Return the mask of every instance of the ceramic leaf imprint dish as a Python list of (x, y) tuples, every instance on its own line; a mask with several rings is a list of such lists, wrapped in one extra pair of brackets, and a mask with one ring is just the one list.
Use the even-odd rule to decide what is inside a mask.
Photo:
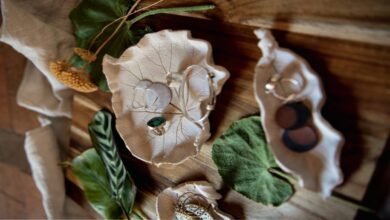
[[(342, 135), (329, 124), (321, 115), (321, 109), (325, 100), (325, 96), (320, 79), (304, 59), (289, 50), (279, 47), (271, 33), (268, 30), (260, 29), (254, 32), (260, 40), (258, 45), (263, 54), (256, 67), (254, 85), (256, 99), (260, 107), (262, 121), (269, 146), (274, 154), (279, 165), (286, 171), (292, 173), (298, 177), (300, 185), (308, 189), (319, 192), (325, 197), (329, 196), (333, 188), (342, 182), (343, 177), (339, 165), (339, 159), (342, 146), (344, 141)], [(291, 111), (291, 109), (297, 109), (298, 121), (302, 119), (309, 121), (307, 126), (300, 129), (282, 129), (280, 125), (282, 123), (286, 124), (291, 118), (286, 117), (278, 120), (276, 116), (281, 113)], [(299, 144), (291, 144), (291, 138), (297, 139), (297, 142), (309, 139), (312, 143), (302, 148)], [(304, 135), (297, 136), (295, 133), (303, 132)], [(307, 117), (300, 117), (306, 113), (310, 115)], [(289, 132), (290, 136), (285, 135)]]
[(186, 219), (221, 220), (228, 220), (233, 219), (233, 217), (219, 210), (217, 202), (222, 197), (208, 181), (195, 181), (193, 182), (187, 182), (172, 188), (172, 187), (167, 188), (158, 195), (156, 203), (156, 211), (159, 219), (177, 219), (182, 220)]
[(106, 76), (110, 90), (113, 94), (112, 99), (112, 106), (117, 119), (116, 127), (122, 138), (133, 155), (144, 161), (158, 165), (165, 164), (177, 164), (192, 156), (197, 154), (201, 146), (210, 136), (208, 116), (214, 105), (216, 95), (220, 93), (223, 85), (230, 75), (225, 68), (215, 65), (213, 61), (211, 47), (208, 42), (197, 39), (192, 39), (189, 31), (176, 31), (164, 30), (159, 32), (145, 35), (138, 44), (129, 48), (117, 59), (107, 55), (103, 59), (103, 71)]

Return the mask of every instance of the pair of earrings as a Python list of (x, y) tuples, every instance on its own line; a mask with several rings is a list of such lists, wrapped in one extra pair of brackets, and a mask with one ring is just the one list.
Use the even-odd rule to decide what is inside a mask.
[(298, 86), (304, 86), (294, 79), (283, 79), (278, 73), (271, 76), (269, 82), (265, 86), (266, 93), (286, 103), (278, 108), (275, 113), (275, 121), (284, 131), (282, 137), (283, 144), (289, 149), (295, 152), (305, 152), (314, 148), (317, 144), (319, 138), (316, 131), (313, 127), (311, 120), (311, 110), (307, 106), (304, 101), (295, 101), (296, 93), (287, 94), (280, 94), (276, 91), (278, 84), (282, 86), (281, 91), (286, 92), (281, 81)]

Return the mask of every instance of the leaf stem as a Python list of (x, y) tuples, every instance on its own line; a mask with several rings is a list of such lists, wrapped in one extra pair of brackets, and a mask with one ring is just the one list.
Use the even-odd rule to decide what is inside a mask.
[(64, 168), (71, 167), (72, 167), (72, 163), (69, 161), (62, 161), (58, 163), (58, 165)]
[(131, 219), (128, 212), (126, 210), (121, 200), (117, 201), (122, 211), (125, 215), (127, 220), (131, 220)]
[[(335, 196), (331, 195), (330, 198), (331, 198), (338, 202), (353, 208), (362, 210), (363, 211), (376, 215), (376, 212), (373, 210), (369, 208), (354, 202), (349, 202), (351, 201), (344, 200)], [(296, 185), (297, 185), (297, 180), (293, 177), (281, 171), (272, 168), (268, 168), (269, 172), (274, 174), (280, 177), (287, 179), (291, 184)]]
[(139, 220), (149, 219), (147, 218), (149, 217), (147, 217), (143, 214), (141, 210), (137, 209), (133, 209), (132, 216), (133, 217)]
[(156, 9), (145, 12), (130, 20), (129, 23), (130, 26), (146, 17), (153, 15), (164, 13), (171, 13), (186, 12), (203, 11), (213, 9), (215, 8), (215, 5), (201, 5), (199, 6), (182, 7), (166, 8)]
[(292, 176), (287, 174), (283, 172), (273, 168), (269, 168), (268, 170), (269, 172), (274, 174), (287, 180), (292, 184), (295, 185), (297, 184), (297, 180), (293, 177)]

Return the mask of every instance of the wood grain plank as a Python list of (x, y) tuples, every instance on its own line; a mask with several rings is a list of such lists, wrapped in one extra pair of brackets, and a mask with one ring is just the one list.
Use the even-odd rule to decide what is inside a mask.
[[(388, 5), (386, 0), (346, 0), (341, 2), (333, 0), (321, 0), (314, 2), (308, 2), (304, 0), (289, 0), (291, 1), (281, 0), (276, 1), (268, 0), (263, 0), (259, 1), (251, 0), (232, 0), (228, 1), (216, 0), (172, 0), (163, 2), (160, 6), (198, 5), (201, 4), (214, 3), (221, 12), (220, 16), (229, 17), (230, 19), (239, 21), (248, 19), (248, 17), (256, 18), (260, 15), (265, 18), (273, 18), (277, 15), (279, 19), (287, 19), (293, 16), (303, 18), (318, 18), (345, 21), (345, 20), (367, 22), (373, 21), (382, 22), (390, 20), (390, 16), (388, 13), (390, 10), (390, 6)], [(145, 5), (150, 4), (147, 0), (142, 2)]]
[[(212, 142), (234, 121), (248, 115), (258, 114), (259, 110), (254, 98), (252, 86), (253, 70), (261, 54), (256, 45), (258, 41), (253, 34), (254, 27), (171, 15), (163, 15), (145, 21), (156, 31), (163, 29), (190, 29), (194, 37), (207, 40), (212, 44), (215, 62), (226, 67), (231, 73), (231, 77), (226, 83), (218, 100), (216, 108), (210, 117), (212, 137), (202, 148), (200, 155), (176, 167), (163, 166), (159, 168), (141, 162), (133, 157), (125, 148), (120, 152), (128, 167), (137, 167), (133, 170), (136, 183), (141, 190), (155, 196), (166, 187), (174, 185), (186, 180), (206, 179), (222, 190), (225, 199), (220, 204), (225, 210), (231, 210), (236, 217), (243, 217), (265, 219), (352, 219), (357, 210), (332, 200), (328, 201), (323, 200), (316, 194), (300, 189), (294, 197), (286, 204), (277, 208), (266, 207), (248, 200), (239, 194), (224, 187), (219, 176), (215, 165), (211, 159)], [(335, 128), (339, 129), (345, 135), (346, 140), (341, 161), (345, 177), (345, 183), (334, 191), (357, 202), (362, 199), (376, 165), (376, 161), (382, 152), (390, 131), (390, 122), (388, 106), (390, 102), (389, 91), (390, 79), (388, 74), (389, 64), (386, 60), (390, 57), (390, 48), (371, 44), (292, 33), (281, 31), (273, 31), (275, 36), (281, 46), (292, 49), (307, 60), (322, 79), (328, 96), (328, 100), (322, 112)], [(87, 138), (86, 127), (95, 111), (103, 107), (111, 109), (111, 94), (99, 92), (75, 97), (73, 125), (78, 128), (72, 130), (74, 143), (82, 147), (89, 147)]]
[(19, 134), (23, 134), (27, 131), (39, 126), (37, 118), (37, 114), (17, 105), (16, 96), (19, 85), (23, 77), (26, 60), (22, 55), (18, 53), (9, 46), (3, 43), (0, 43), (0, 112), (1, 115), (0, 120), (0, 128), (11, 130), (18, 132)]
[[(264, 206), (248, 199), (236, 192), (228, 189), (223, 185), (220, 177), (217, 172), (216, 167), (211, 162), (206, 160), (211, 160), (210, 155), (206, 152), (208, 147), (204, 146), (200, 155), (177, 166), (165, 165), (158, 168), (153, 165), (143, 163), (135, 158), (127, 151), (121, 150), (121, 154), (134, 179), (135, 183), (141, 192), (138, 199), (141, 201), (139, 205), (142, 209), (151, 218), (155, 217), (154, 202), (158, 193), (167, 187), (171, 187), (184, 181), (195, 180), (208, 180), (221, 190), (221, 193), (226, 197), (220, 203), (221, 207), (226, 209), (237, 218), (258, 219), (351, 219), (355, 216), (356, 209), (339, 202), (330, 200), (328, 201), (324, 200), (314, 193), (301, 189), (297, 189), (297, 194), (294, 195), (290, 201), (277, 208)], [(146, 206), (144, 199), (145, 191), (148, 197)], [(80, 135), (76, 134), (76, 136), (86, 136)], [(72, 176), (72, 174), (67, 175)]]
[[(389, 218), (390, 214), (390, 199), (389, 201), (390, 190), (388, 186), (388, 182), (390, 181), (390, 173), (388, 172), (390, 169), (390, 138), (388, 138), (385, 149), (381, 156), (377, 161), (377, 165), (373, 177), (371, 180), (366, 193), (363, 200), (363, 203), (372, 209), (378, 211), (380, 218), (385, 219)], [(366, 213), (362, 212), (358, 212), (355, 220), (362, 220), (371, 218)]]
[[(190, 16), (200, 16), (235, 23), (250, 25), (254, 26), (317, 36), (329, 37), (331, 38), (370, 43), (381, 45), (390, 45), (390, 6), (386, 0), (346, 0), (342, 1), (330, 0), (319, 0), (315, 1), (295, 0), (232, 0), (228, 1), (220, 0), (170, 0), (162, 3), (160, 7), (168, 7), (188, 5), (196, 5), (210, 3), (215, 4), (217, 9), (203, 13), (198, 13), (186, 14)], [(152, 0), (144, 1), (144, 5), (151, 4)]]
[(46, 218), (43, 207), (41, 201), (41, 196), (31, 176), (25, 173), (13, 166), (8, 165), (0, 162), (0, 171), (1, 175), (0, 182), (0, 218), (5, 219), (9, 219), (13, 218), (20, 219), (26, 219), (30, 218), (35, 219), (41, 219)]
[[(320, 37), (315, 38), (308, 36), (282, 32), (275, 32), (276, 37), (282, 46), (292, 49), (307, 60), (323, 80), (328, 99), (323, 112), (325, 116), (335, 127), (343, 132), (347, 139), (347, 143), (350, 147), (345, 148), (342, 161), (347, 181), (340, 190), (355, 199), (360, 200), (364, 194), (366, 185), (375, 167), (367, 163), (367, 168), (360, 169), (363, 163), (362, 155), (372, 151), (376, 152), (376, 159), (380, 154), (389, 131), (389, 95), (390, 83), (388, 63), (382, 63), (375, 61), (389, 58), (390, 51), (388, 47), (379, 48), (374, 45), (338, 40), (329, 39)], [(257, 107), (253, 99), (252, 90), (247, 86), (251, 84), (255, 61), (260, 55), (259, 51), (251, 50), (245, 50), (249, 45), (243, 47), (240, 43), (235, 49), (236, 41), (247, 42), (255, 49), (257, 42), (252, 33), (253, 29), (249, 27), (220, 23), (182, 18), (173, 23), (168, 16), (158, 18), (155, 26), (164, 28), (181, 29), (190, 28), (194, 36), (209, 40), (213, 46), (216, 63), (223, 65), (232, 73), (232, 78), (225, 84), (227, 89), (223, 90), (221, 103), (227, 104), (221, 108), (217, 106), (216, 112), (223, 114), (224, 118), (215, 120), (211, 114), (211, 125), (217, 124), (218, 130), (214, 132), (217, 137), (233, 120), (256, 112)], [(354, 176), (365, 176), (365, 184), (358, 180), (354, 181)], [(219, 33), (209, 30), (217, 26), (221, 26)], [(377, 142), (368, 141), (372, 138), (378, 137)], [(225, 38), (225, 42), (221, 43), (217, 39)], [(375, 145), (379, 150), (371, 150)], [(355, 175), (354, 172), (367, 173)], [(348, 190), (350, 184), (354, 190)], [(309, 40), (311, 46), (306, 46)], [(226, 106), (230, 107), (224, 112)], [(325, 50), (328, 46), (331, 49)]]
[(0, 85), (0, 114), (4, 116), (0, 118), (0, 127), (3, 128), (10, 128), (12, 127), (12, 123), (10, 115), (10, 106), (9, 108), (10, 102), (10, 98), (8, 95), (7, 77), (5, 68), (6, 66), (6, 61), (7, 49), (8, 49), (4, 44), (0, 44), (0, 55), (0, 82), (3, 82), (1, 87)]

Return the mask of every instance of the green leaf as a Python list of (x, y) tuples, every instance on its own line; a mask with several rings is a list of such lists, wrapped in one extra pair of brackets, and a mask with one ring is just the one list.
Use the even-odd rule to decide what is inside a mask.
[[(220, 174), (227, 185), (248, 198), (266, 205), (271, 204), (276, 206), (281, 204), (289, 198), (293, 193), (293, 188), (289, 182), (275, 174), (278, 172), (278, 166), (272, 154), (268, 148), (267, 144), (259, 116), (252, 116), (233, 123), (229, 129), (218, 139), (214, 143), (212, 151), (212, 157), (218, 168)], [(271, 171), (276, 169), (276, 173)]]
[[(78, 47), (89, 49), (91, 43), (97, 34), (107, 25), (119, 18), (125, 15), (134, 2), (127, 0), (83, 0), (76, 8), (71, 11), (70, 16), (73, 26), (77, 44)], [(102, 62), (104, 54), (108, 54), (114, 57), (118, 57), (130, 46), (136, 44), (143, 35), (151, 31), (149, 28), (136, 30), (130, 30), (130, 24), (125, 23), (116, 34), (104, 47), (98, 55), (96, 60), (90, 64), (86, 69), (91, 74), (93, 82), (99, 86), (103, 91), (109, 91), (105, 77), (102, 71)], [(120, 23), (120, 19), (108, 27), (104, 31), (91, 46), (91, 51), (95, 52), (98, 47), (111, 35)], [(84, 61), (74, 55), (71, 59), (72, 66), (81, 67), (84, 65)]]
[(135, 186), (123, 163), (120, 158), (114, 138), (112, 127), (112, 119), (111, 113), (104, 111), (98, 111), (95, 115), (88, 127), (92, 142), (94, 147), (99, 154), (103, 161), (106, 169), (113, 199), (120, 205), (127, 216), (131, 213), (135, 197)]
[(95, 149), (89, 149), (84, 152), (72, 161), (72, 169), (80, 184), (82, 188), (87, 199), (91, 205), (100, 215), (106, 219), (118, 219), (122, 217), (122, 213), (121, 209), (119, 205), (113, 201), (112, 196), (110, 185), (107, 177), (105, 167), (103, 162), (100, 158)]

